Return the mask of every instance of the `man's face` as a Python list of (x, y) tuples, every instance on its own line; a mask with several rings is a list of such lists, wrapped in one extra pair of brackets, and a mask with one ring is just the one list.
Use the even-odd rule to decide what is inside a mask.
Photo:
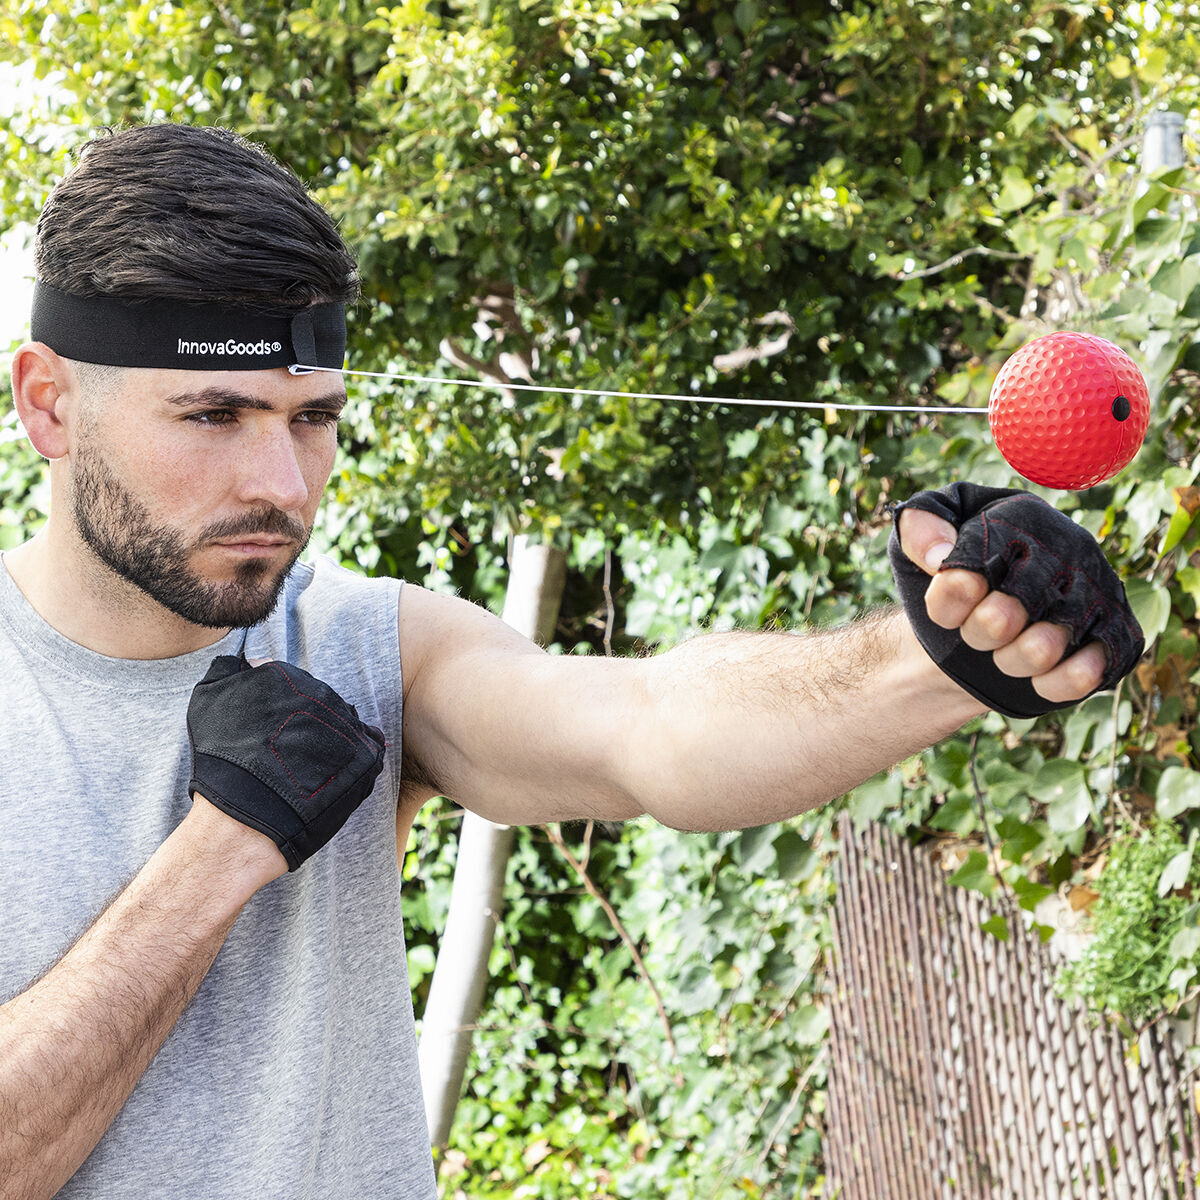
[(345, 401), (340, 375), (291, 376), (285, 371), (220, 373), (131, 370), (123, 373), (116, 393), (84, 402), (72, 456), (72, 511), (78, 537), (106, 567), (188, 622), (213, 629), (257, 624), (273, 611), (287, 573), (307, 543), (336, 449), (336, 416)]

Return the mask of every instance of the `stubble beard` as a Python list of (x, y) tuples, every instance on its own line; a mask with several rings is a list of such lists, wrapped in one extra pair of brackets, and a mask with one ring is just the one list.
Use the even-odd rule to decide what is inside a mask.
[[(81, 444), (75, 457), (73, 481), (73, 516), (80, 538), (105, 566), (174, 614), (198, 626), (221, 629), (258, 625), (274, 611), (288, 573), (307, 544), (311, 531), (279, 509), (270, 508), (213, 523), (190, 544), (176, 528), (154, 520), (145, 505), (128, 490), (94, 446)], [(296, 549), (282, 569), (260, 560), (250, 560), (238, 565), (233, 580), (217, 583), (198, 574), (191, 565), (191, 555), (210, 541), (260, 534), (279, 535), (295, 539)]]

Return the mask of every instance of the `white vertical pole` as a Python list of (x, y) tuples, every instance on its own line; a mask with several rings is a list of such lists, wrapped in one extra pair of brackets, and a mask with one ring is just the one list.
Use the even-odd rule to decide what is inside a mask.
[(1183, 145), (1183, 129), (1184, 119), (1181, 113), (1162, 110), (1157, 110), (1148, 117), (1143, 136), (1142, 163), (1143, 174), (1152, 174), (1164, 169), (1182, 166), (1184, 162)]
[[(498, 825), (469, 812), (464, 814), (448, 915), (423, 1016), (419, 1062), (431, 1143), (440, 1148), (448, 1141), (467, 1066), (473, 1034), (488, 979), (488, 962), (503, 902), (504, 881), (514, 833), (511, 826)], [(565, 552), (521, 536), (514, 538), (503, 615), (504, 621), (531, 639), (546, 645), (553, 638), (566, 577)]]

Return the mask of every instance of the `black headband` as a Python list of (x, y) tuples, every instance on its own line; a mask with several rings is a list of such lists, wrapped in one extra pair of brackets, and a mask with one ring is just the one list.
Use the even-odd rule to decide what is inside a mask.
[(322, 367), (340, 370), (343, 366), (346, 337), (344, 304), (336, 302), (315, 305), (288, 316), (271, 316), (227, 305), (193, 305), (170, 300), (131, 302), (107, 296), (77, 297), (38, 281), (34, 289), (30, 335), (66, 358), (95, 364), (192, 370), (249, 370), (285, 367)]

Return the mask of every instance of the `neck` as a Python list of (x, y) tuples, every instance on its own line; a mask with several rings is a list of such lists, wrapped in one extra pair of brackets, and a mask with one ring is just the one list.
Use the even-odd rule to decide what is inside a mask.
[(77, 538), (64, 533), (51, 520), (36, 537), (4, 555), (4, 565), (33, 609), (55, 630), (77, 644), (109, 657), (129, 659), (160, 659), (173, 657), (213, 645), (227, 634), (229, 629), (211, 629), (182, 619), (107, 567)]

